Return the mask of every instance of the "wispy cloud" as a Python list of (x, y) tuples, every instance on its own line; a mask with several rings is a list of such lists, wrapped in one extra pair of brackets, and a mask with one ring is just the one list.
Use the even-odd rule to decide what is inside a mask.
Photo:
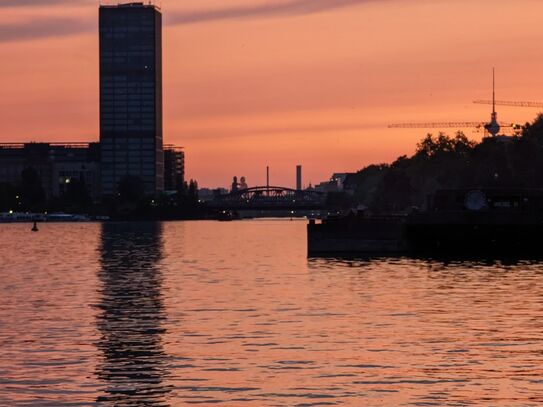
[(361, 131), (365, 130), (385, 127), (385, 123), (372, 123), (346, 124), (339, 123), (335, 124), (309, 125), (299, 124), (281, 127), (264, 125), (259, 127), (249, 128), (230, 127), (226, 126), (215, 127), (187, 128), (183, 127), (184, 140), (198, 139), (196, 140), (209, 139), (215, 139), (234, 138), (238, 139), (245, 138), (253, 138), (257, 136), (275, 134), (308, 134), (331, 133), (354, 131)]
[(335, 9), (356, 6), (378, 1), (376, 0), (291, 0), (286, 2), (281, 2), (269, 3), (253, 6), (240, 6), (219, 8), (214, 9), (172, 13), (167, 16), (167, 21), (172, 24), (191, 24), (210, 21), (234, 19), (261, 18), (279, 16), (293, 16), (311, 14), (322, 12)]
[[(165, 16), (165, 21), (167, 25), (194, 24), (220, 20), (294, 16), (318, 13), (340, 8), (356, 6), (373, 2), (378, 0), (287, 0), (289, 1), (271, 2), (255, 6), (240, 6), (179, 12), (168, 12)], [(77, 34), (95, 29), (96, 24), (92, 19), (85, 19), (47, 17), (36, 17), (38, 18), (16, 22), (0, 22), (0, 42), (8, 42), (19, 41)], [(0, 8), (31, 6), (49, 6), (61, 4), (74, 4), (97, 3), (93, 0), (0, 0)]]
[(93, 24), (87, 20), (66, 18), (37, 18), (15, 23), (4, 23), (0, 24), (0, 42), (4, 42), (23, 41), (33, 39), (45, 38), (59, 36), (64, 36), (89, 31), (93, 28)]
[(0, 8), (9, 7), (22, 7), (35, 6), (33, 7), (46, 6), (60, 4), (81, 4), (90, 3), (92, 0), (75, 0), (77, 1), (71, 0), (0, 0)]

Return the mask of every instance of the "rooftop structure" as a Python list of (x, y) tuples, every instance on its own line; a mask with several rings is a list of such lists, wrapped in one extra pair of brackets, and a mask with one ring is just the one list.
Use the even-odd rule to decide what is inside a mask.
[(131, 1), (109, 0), (99, 0), (100, 7), (110, 8), (129, 7), (153, 7), (160, 11), (161, 5), (161, 0), (157, 0), (135, 1)]

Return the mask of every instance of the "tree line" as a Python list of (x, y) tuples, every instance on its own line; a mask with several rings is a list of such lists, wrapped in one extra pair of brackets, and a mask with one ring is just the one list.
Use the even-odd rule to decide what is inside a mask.
[(369, 165), (356, 173), (354, 201), (364, 205), (376, 212), (397, 212), (406, 211), (413, 207), (423, 208), (428, 196), (440, 189), (491, 188), (543, 188), (543, 115), (539, 115), (532, 123), (527, 123), (520, 134), (514, 137), (502, 138), (485, 137), (479, 142), (471, 141), (461, 131), (452, 136), (441, 133), (436, 135), (428, 134), (418, 143), (415, 153), (410, 157), (403, 155), (390, 164)]

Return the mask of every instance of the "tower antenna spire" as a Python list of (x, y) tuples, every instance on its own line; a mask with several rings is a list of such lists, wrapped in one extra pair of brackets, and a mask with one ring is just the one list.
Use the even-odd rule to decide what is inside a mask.
[(495, 90), (495, 67), (493, 67), (493, 111), (494, 115), (496, 112), (495, 105), (496, 107)]
[(500, 126), (497, 120), (497, 114), (495, 106), (496, 106), (495, 91), (495, 67), (493, 67), (492, 72), (493, 81), (492, 88), (493, 86), (492, 93), (493, 93), (492, 98), (492, 109), (491, 120), (486, 126), (485, 124), (485, 129), (495, 138), (498, 134), (500, 130)]

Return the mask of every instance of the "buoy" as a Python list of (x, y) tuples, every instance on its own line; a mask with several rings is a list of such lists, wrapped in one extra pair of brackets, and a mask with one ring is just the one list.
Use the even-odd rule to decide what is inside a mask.
[(39, 230), (37, 226), (37, 222), (34, 222), (34, 224), (31, 230), (33, 232), (38, 232)]

